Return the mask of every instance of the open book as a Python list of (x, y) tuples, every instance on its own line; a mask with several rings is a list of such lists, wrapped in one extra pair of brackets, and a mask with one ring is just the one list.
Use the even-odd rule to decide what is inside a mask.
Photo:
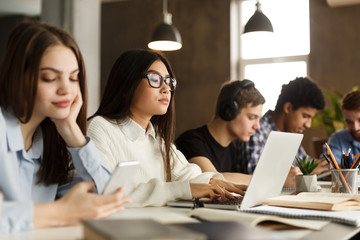
[(285, 207), (304, 208), (308, 209), (327, 210), (360, 210), (360, 195), (354, 194), (330, 193), (308, 192), (303, 192), (296, 195), (284, 195), (270, 198), (264, 201), (262, 205), (268, 205)]
[(329, 222), (327, 221), (306, 220), (302, 219), (294, 219), (275, 216), (271, 215), (253, 214), (244, 212), (224, 210), (217, 209), (203, 208), (198, 208), (188, 212), (188, 216), (194, 217), (201, 220), (206, 221), (214, 222), (225, 221), (233, 221), (250, 224), (252, 226), (260, 226), (273, 229), (302, 228), (314, 230), (319, 230), (323, 228)]

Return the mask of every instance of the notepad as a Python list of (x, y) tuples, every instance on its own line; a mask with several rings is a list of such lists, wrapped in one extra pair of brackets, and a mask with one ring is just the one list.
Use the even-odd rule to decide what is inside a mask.
[(307, 209), (326, 210), (360, 210), (360, 195), (356, 194), (327, 193), (307, 192), (303, 192), (296, 195), (285, 195), (274, 197), (267, 199), (262, 203), (265, 205), (288, 207), (303, 208)]

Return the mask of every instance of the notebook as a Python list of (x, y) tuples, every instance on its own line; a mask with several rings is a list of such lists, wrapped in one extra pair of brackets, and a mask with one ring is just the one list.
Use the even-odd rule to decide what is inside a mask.
[[(294, 160), (302, 140), (304, 134), (282, 132), (278, 131), (272, 131), (269, 135), (262, 152), (259, 160), (245, 194), (243, 197), (234, 201), (230, 200), (210, 201), (202, 201), (204, 207), (223, 209), (229, 209), (244, 210), (261, 204), (265, 199), (280, 195), (283, 186), (293, 161)], [(171, 201), (167, 203), (168, 206), (179, 207), (193, 207), (193, 201), (185, 200), (181, 200), (177, 201)]]
[(262, 206), (258, 206), (253, 208), (245, 209), (244, 212), (255, 213), (260, 214), (273, 215), (287, 218), (302, 219), (308, 219), (317, 220), (330, 221), (349, 225), (357, 227), (360, 227), (360, 211), (356, 210), (336, 211), (304, 209), (298, 208), (281, 207), (264, 205)]

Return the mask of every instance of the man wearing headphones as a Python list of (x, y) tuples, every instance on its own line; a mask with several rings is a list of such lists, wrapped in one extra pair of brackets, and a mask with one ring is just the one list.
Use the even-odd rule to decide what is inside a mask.
[(178, 148), (185, 156), (189, 162), (199, 165), (203, 172), (221, 172), (227, 180), (233, 182), (241, 184), (248, 184), (252, 175), (242, 174), (247, 172), (247, 164), (241, 161), (239, 152), (235, 146), (234, 141), (238, 139), (241, 141), (248, 141), (255, 131), (259, 129), (259, 121), (265, 99), (255, 87), (253, 82), (247, 79), (240, 81), (238, 80), (225, 83), (222, 87), (218, 97), (215, 116), (209, 123), (198, 128), (189, 130), (180, 135), (175, 142)]

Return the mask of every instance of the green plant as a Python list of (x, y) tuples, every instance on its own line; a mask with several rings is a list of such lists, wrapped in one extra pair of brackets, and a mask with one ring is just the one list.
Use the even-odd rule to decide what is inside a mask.
[[(341, 102), (344, 95), (343, 93), (337, 90), (331, 90), (323, 89), (324, 94), (326, 98), (330, 104), (330, 106), (325, 106), (324, 109), (317, 112), (312, 121), (312, 126), (315, 128), (323, 128), (329, 136), (334, 132), (341, 129), (345, 128), (345, 122), (342, 114), (341, 107)], [(358, 89), (358, 86), (354, 86), (352, 89), (353, 91)]]
[(298, 166), (301, 171), (302, 171), (303, 175), (311, 175), (312, 171), (319, 165), (319, 163), (315, 163), (314, 159), (309, 160), (308, 157), (306, 157), (303, 159), (299, 157), (296, 157), (297, 166)]

